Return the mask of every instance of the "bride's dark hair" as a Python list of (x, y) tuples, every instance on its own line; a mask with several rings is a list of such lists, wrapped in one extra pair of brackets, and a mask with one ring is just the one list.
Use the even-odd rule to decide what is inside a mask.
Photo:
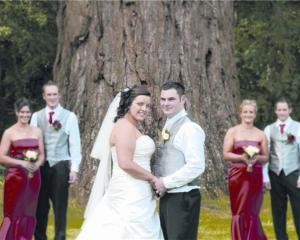
[(136, 97), (142, 95), (147, 96), (151, 96), (151, 95), (147, 88), (143, 85), (139, 86), (136, 85), (132, 87), (124, 89), (121, 93), (121, 97), (119, 105), (117, 111), (117, 115), (114, 120), (115, 123), (118, 119), (119, 119), (125, 116), (125, 115), (129, 110), (130, 107), (132, 103)]

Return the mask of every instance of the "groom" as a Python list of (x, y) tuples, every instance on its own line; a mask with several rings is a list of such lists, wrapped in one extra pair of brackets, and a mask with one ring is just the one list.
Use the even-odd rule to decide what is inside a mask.
[(265, 132), (268, 138), (270, 149), (269, 170), (268, 175), (265, 166), (264, 173), (264, 183), (267, 188), (270, 188), (272, 210), (273, 224), (277, 240), (287, 240), (288, 236), (286, 230), (286, 222), (287, 204), (288, 198), (290, 201), (296, 230), (299, 240), (300, 238), (300, 160), (299, 156), (300, 130), (300, 123), (291, 119), (290, 114), (292, 112), (292, 108), (290, 104), (287, 100), (282, 98), (277, 101), (275, 107), (275, 113), (277, 116), (277, 121), (274, 123), (267, 126)]
[(167, 117), (162, 136), (163, 140), (158, 149), (158, 156), (154, 164), (154, 171), (157, 176), (161, 176), (153, 184), (157, 194), (161, 196), (160, 203), (160, 219), (163, 232), (165, 239), (174, 240), (180, 239), (184, 240), (189, 239), (196, 240), (197, 236), (199, 219), (201, 198), (199, 188), (199, 176), (203, 173), (205, 168), (204, 145), (205, 135), (201, 127), (189, 119), (184, 107), (186, 102), (185, 89), (183, 85), (178, 82), (168, 81), (161, 87), (160, 105), (163, 112)]
[(55, 82), (50, 81), (43, 86), (43, 98), (46, 103), (46, 107), (39, 111), (33, 114), (30, 124), (41, 128), (43, 132), (46, 157), (45, 165), (41, 167), (41, 187), (39, 195), (37, 211), (36, 215), (37, 219), (37, 224), (35, 232), (35, 240), (47, 240), (46, 232), (48, 220), (48, 216), (51, 200), (54, 212), (55, 222), (55, 240), (66, 240), (66, 224), (68, 197), (69, 184), (74, 183), (77, 179), (77, 174), (81, 160), (81, 147), (79, 129), (76, 114), (65, 109), (59, 104), (60, 96), (58, 87)]

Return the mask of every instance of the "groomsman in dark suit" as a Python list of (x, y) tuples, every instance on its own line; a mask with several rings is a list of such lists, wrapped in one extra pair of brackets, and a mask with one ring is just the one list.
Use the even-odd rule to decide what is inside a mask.
[(290, 104), (286, 99), (282, 98), (276, 102), (275, 109), (275, 113), (277, 116), (277, 121), (269, 125), (264, 129), (269, 141), (270, 155), (269, 164), (265, 166), (264, 173), (264, 178), (265, 186), (270, 189), (273, 221), (273, 224), (277, 240), (288, 240), (288, 237), (286, 229), (286, 220), (287, 206), (288, 198), (290, 201), (296, 230), (299, 240), (300, 238), (300, 160), (299, 156), (300, 134), (300, 123), (293, 120), (290, 116), (292, 109)]
[(81, 147), (78, 123), (76, 115), (72, 112), (62, 107), (59, 102), (60, 96), (58, 87), (55, 83), (50, 81), (43, 86), (43, 98), (46, 103), (46, 107), (33, 114), (30, 124), (41, 128), (43, 132), (45, 149), (46, 160), (45, 164), (41, 168), (41, 176), (42, 182), (39, 196), (36, 216), (37, 218), (37, 224), (35, 232), (35, 240), (47, 240), (46, 232), (48, 220), (48, 215), (51, 201), (53, 207), (55, 220), (55, 240), (66, 240), (66, 223), (68, 199), (68, 191), (70, 183), (74, 183), (77, 179), (77, 174), (79, 170), (79, 166), (81, 161)]

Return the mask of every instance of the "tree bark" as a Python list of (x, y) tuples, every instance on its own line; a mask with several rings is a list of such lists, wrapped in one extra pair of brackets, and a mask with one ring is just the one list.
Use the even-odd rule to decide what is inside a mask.
[(58, 31), (58, 43), (57, 54), (54, 69), (54, 78), (59, 84), (64, 105), (75, 112), (79, 118), (83, 149), (83, 160), (80, 173), (80, 181), (73, 189), (78, 200), (86, 200), (99, 162), (90, 157), (90, 152), (105, 113), (109, 104), (118, 90), (137, 84), (146, 83), (152, 93), (154, 106), (147, 130), (150, 135), (157, 140), (157, 129), (161, 128), (164, 122), (163, 116), (158, 106), (159, 102), (160, 85), (167, 80), (181, 81), (186, 87), (188, 100), (187, 109), (192, 119), (201, 125), (206, 134), (205, 152), (206, 156), (206, 170), (201, 179), (201, 186), (210, 193), (216, 194), (220, 191), (226, 192), (226, 185), (225, 176), (227, 172), (225, 163), (222, 159), (222, 144), (225, 131), (237, 121), (236, 103), (239, 98), (239, 86), (236, 74), (234, 58), (233, 23), (233, 3), (229, 1), (124, 1), (74, 1), (60, 2), (57, 19)]

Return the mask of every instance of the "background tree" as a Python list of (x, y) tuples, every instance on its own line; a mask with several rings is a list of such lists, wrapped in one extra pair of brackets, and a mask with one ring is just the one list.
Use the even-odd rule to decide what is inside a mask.
[(252, 98), (258, 100), (259, 111), (258, 118), (258, 126), (263, 127), (268, 123), (274, 121), (275, 117), (272, 110), (274, 103), (278, 97), (283, 96), (287, 97), (293, 103), (293, 115), (295, 119), (300, 120), (300, 71), (299, 67), (300, 57), (300, 2), (286, 1), (255, 1), (251, 2), (235, 2), (235, 9), (237, 18), (235, 30), (236, 42), (236, 53), (238, 76), (240, 83), (241, 94), (243, 98)]
[(194, 120), (202, 126), (207, 134), (206, 141), (207, 170), (202, 180), (202, 185), (211, 193), (227, 190), (224, 178), (226, 171), (221, 155), (223, 136), (228, 127), (236, 123), (236, 112), (235, 103), (239, 96), (239, 86), (236, 74), (233, 52), (233, 2), (209, 1), (117, 1), (105, 2), (101, 1), (79, 2), (68, 1), (59, 3), (59, 8), (57, 20), (58, 26), (58, 47), (54, 70), (54, 79), (59, 83), (65, 106), (74, 110), (79, 116), (83, 147), (84, 160), (82, 166), (79, 186), (76, 190), (76, 195), (82, 199), (87, 197), (98, 162), (90, 158), (89, 154), (105, 112), (115, 93), (126, 86), (136, 84), (147, 84), (153, 95), (153, 118), (149, 119), (146, 131), (153, 137), (157, 136), (156, 130), (162, 127), (162, 114), (158, 109), (159, 87), (165, 80), (173, 80), (183, 82), (187, 89), (187, 94), (189, 99), (188, 110)]
[[(226, 169), (221, 159), (221, 147), (223, 135), (227, 128), (236, 121), (235, 106), (238, 102), (240, 89), (242, 98), (256, 98), (259, 104), (258, 125), (262, 127), (275, 119), (272, 111), (274, 100), (281, 95), (289, 97), (293, 103), (295, 119), (300, 120), (299, 96), (299, 70), (298, 66), (300, 47), (300, 3), (287, 1), (283, 2), (273, 1), (246, 2), (237, 0), (234, 4), (235, 18), (235, 48), (233, 48), (233, 40), (231, 27), (233, 11), (231, 3), (207, 1), (198, 2), (182, 1), (156, 1), (76, 2), (60, 3), (57, 19), (60, 33), (58, 40), (55, 21), (58, 2), (52, 1), (1, 1), (0, 6), (0, 108), (2, 112), (0, 120), (0, 133), (15, 120), (12, 105), (17, 98), (24, 95), (32, 99), (36, 109), (44, 105), (41, 95), (41, 87), (45, 80), (52, 79), (52, 67), (58, 45), (55, 67), (55, 77), (62, 87), (66, 105), (77, 111), (81, 123), (85, 161), (83, 166), (81, 187), (85, 190), (82, 196), (89, 192), (90, 180), (98, 163), (89, 157), (89, 152), (105, 112), (113, 94), (124, 86), (147, 82), (156, 100), (159, 93), (159, 85), (165, 80), (172, 79), (181, 81), (187, 86), (189, 99), (188, 110), (196, 121), (200, 123), (208, 134), (207, 141), (208, 170), (203, 180), (207, 189), (226, 189), (224, 178)], [(154, 117), (148, 121), (148, 132), (153, 136), (158, 135), (154, 130), (160, 128), (163, 120), (161, 112), (154, 108), (153, 113)], [(239, 84), (235, 75), (233, 49), (235, 49)]]
[(37, 1), (0, 1), (0, 96), (1, 94), (0, 108), (2, 112), (0, 122), (0, 136), (2, 135), (2, 131), (16, 119), (13, 110), (13, 104), (18, 97), (26, 96), (33, 100), (35, 110), (43, 104), (41, 97), (41, 87), (45, 80), (52, 79), (52, 68), (55, 57), (56, 43), (56, 38), (57, 34), (55, 21), (57, 5), (55, 2)]

